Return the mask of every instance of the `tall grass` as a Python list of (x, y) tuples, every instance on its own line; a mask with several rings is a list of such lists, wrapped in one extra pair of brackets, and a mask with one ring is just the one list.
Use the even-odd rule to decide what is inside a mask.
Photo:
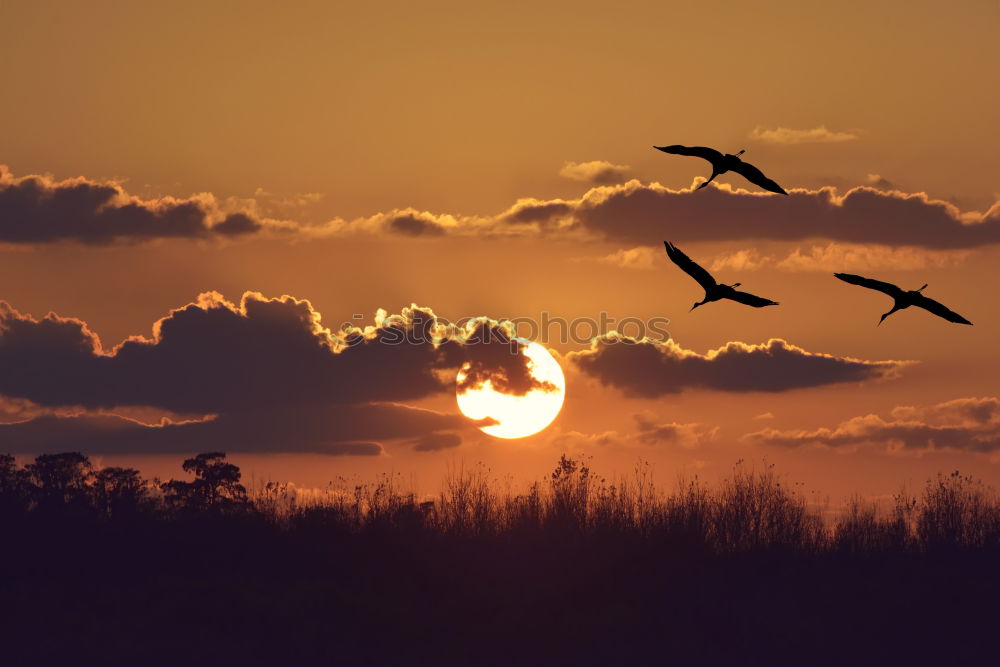
[(956, 473), (931, 479), (918, 497), (904, 491), (894, 496), (888, 508), (855, 495), (836, 516), (827, 519), (769, 464), (756, 467), (740, 461), (715, 488), (696, 478), (679, 478), (673, 489), (665, 490), (655, 485), (649, 463), (639, 463), (630, 474), (610, 480), (595, 474), (588, 460), (561, 457), (550, 475), (515, 492), (511, 485), (493, 477), (484, 465), (456, 465), (447, 469), (440, 493), (429, 499), (400, 488), (398, 476), (384, 475), (370, 484), (342, 485), (308, 493), (273, 484), (251, 490), (251, 502), (258, 511), (286, 523), (318, 522), (354, 532), (396, 527), (454, 536), (495, 536), (534, 533), (577, 536), (592, 539), (608, 536), (648, 539), (722, 554), (764, 550), (859, 553), (1000, 547), (1000, 498), (993, 490), (970, 477)]

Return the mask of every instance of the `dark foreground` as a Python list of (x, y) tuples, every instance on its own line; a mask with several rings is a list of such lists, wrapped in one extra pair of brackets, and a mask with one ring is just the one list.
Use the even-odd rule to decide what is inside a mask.
[(103, 504), (62, 489), (60, 504), (36, 490), (48, 483), (37, 477), (35, 496), (4, 506), (1, 557), (0, 665), (243, 665), (308, 663), (334, 665), (645, 665), (649, 664), (840, 665), (987, 664), (997, 659), (1000, 589), (1000, 517), (985, 490), (955, 476), (931, 483), (920, 498), (900, 501), (884, 518), (856, 506), (834, 527), (824, 527), (768, 473), (737, 474), (716, 492), (689, 485), (671, 496), (644, 499), (641, 485), (614, 491), (586, 479), (585, 468), (563, 464), (538, 494), (499, 498), (469, 474), (452, 481), (436, 504), (419, 503), (381, 484), (336, 503), (305, 509), (252, 502), (219, 486), (219, 496), (144, 498), (142, 503)]

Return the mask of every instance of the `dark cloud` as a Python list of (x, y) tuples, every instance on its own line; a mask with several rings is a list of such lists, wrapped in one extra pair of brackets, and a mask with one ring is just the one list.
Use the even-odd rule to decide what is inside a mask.
[(210, 196), (183, 200), (168, 197), (144, 201), (130, 196), (118, 183), (101, 183), (81, 178), (58, 181), (42, 176), (13, 177), (5, 167), (0, 166), (0, 242), (31, 244), (72, 241), (93, 245), (106, 245), (118, 242), (137, 242), (160, 238), (203, 238), (235, 236), (259, 231), (264, 224), (245, 213), (224, 213)]
[[(273, 414), (229, 416), (221, 418), (149, 425), (114, 414), (81, 414), (67, 417), (47, 415), (28, 421), (0, 425), (0, 450), (31, 454), (55, 453), (69, 450), (107, 454), (184, 454), (217, 449), (222, 442), (228, 452), (251, 452), (316, 453), (330, 455), (380, 455), (384, 449), (378, 442), (324, 439), (322, 431), (300, 435), (294, 425), (278, 421)], [(275, 449), (275, 437), (280, 437), (281, 449)], [(283, 429), (290, 432), (277, 433)]]
[[(102, 183), (81, 178), (61, 181), (39, 176), (15, 178), (0, 165), (0, 242), (27, 244), (72, 241), (98, 245), (166, 238), (228, 238), (272, 232), (276, 238), (319, 238), (358, 232), (416, 237), (542, 235), (646, 245), (667, 235), (678, 242), (754, 240), (797, 241), (816, 239), (854, 243), (944, 249), (970, 248), (1000, 242), (1000, 202), (985, 212), (963, 211), (951, 203), (933, 199), (924, 194), (885, 189), (893, 184), (876, 177), (871, 186), (856, 187), (840, 195), (833, 186), (816, 190), (790, 189), (788, 198), (715, 185), (701, 190), (677, 189), (632, 180), (622, 184), (594, 187), (576, 200), (523, 198), (496, 216), (457, 216), (401, 209), (351, 221), (338, 219), (315, 225), (261, 219), (249, 211), (228, 211), (210, 195), (181, 199), (138, 200), (116, 183)], [(252, 211), (267, 208), (253, 200), (240, 205)]]
[(632, 180), (622, 185), (595, 187), (576, 200), (521, 199), (505, 211), (491, 218), (422, 215), (429, 221), (448, 220), (447, 235), (487, 235), (510, 233), (512, 225), (521, 224), (518, 234), (591, 239), (644, 246), (667, 235), (680, 242), (752, 240), (801, 241), (822, 239), (851, 243), (943, 249), (971, 248), (1000, 242), (1000, 202), (985, 212), (963, 211), (951, 203), (930, 198), (924, 192), (912, 194), (866, 186), (855, 187), (840, 195), (832, 186), (818, 190), (790, 189), (787, 197), (752, 192), (715, 185), (699, 190), (671, 188)]
[[(35, 411), (70, 405), (91, 413), (131, 406), (150, 406), (181, 415), (214, 415), (208, 420), (154, 429), (134, 421), (122, 424), (89, 414), (59, 426), (77, 431), (82, 451), (107, 451), (116, 445), (91, 440), (97, 422), (148, 430), (142, 438), (128, 436), (134, 447), (170, 451), (194, 442), (225, 442), (232, 451), (331, 451), (330, 443), (403, 439), (471, 426), (466, 418), (399, 405), (400, 401), (417, 400), (451, 388), (455, 371), (466, 363), (509, 393), (523, 393), (539, 386), (527, 371), (527, 359), (498, 323), (482, 318), (467, 330), (444, 324), (431, 310), (413, 306), (392, 317), (380, 312), (376, 326), (342, 332), (328, 331), (309, 302), (286, 296), (272, 299), (247, 292), (237, 306), (216, 293), (205, 293), (196, 302), (175, 310), (154, 324), (151, 338), (132, 337), (109, 351), (83, 321), (50, 314), (38, 320), (0, 301), (0, 395), (29, 401)], [(0, 431), (0, 449), (26, 446), (11, 434), (17, 431), (53, 432), (50, 421)], [(166, 442), (182, 431), (188, 444)]]
[(980, 452), (992, 452), (1000, 449), (1000, 397), (963, 398), (924, 407), (896, 407), (887, 418), (872, 414), (852, 418), (832, 428), (820, 428), (812, 431), (767, 429), (746, 435), (744, 439), (755, 443), (786, 447), (817, 445), (839, 448), (850, 448), (866, 445), (882, 446), (891, 451), (923, 451), (944, 449)]
[(839, 196), (832, 187), (814, 191), (791, 189), (788, 197), (739, 192), (726, 187), (710, 187), (694, 192), (689, 190), (675, 191), (655, 184), (645, 185), (632, 181), (622, 186), (594, 189), (575, 204), (574, 218), (578, 224), (608, 240), (648, 244), (650, 238), (659, 238), (669, 231), (670, 238), (682, 241), (702, 241), (758, 239), (792, 241), (819, 238), (860, 243), (873, 243), (940, 248), (964, 248), (1000, 242), (1000, 203), (983, 214), (963, 213), (950, 203), (931, 199), (922, 193), (910, 194), (858, 186)]
[(236, 236), (258, 232), (263, 228), (263, 225), (257, 220), (244, 213), (235, 213), (229, 215), (221, 222), (212, 227), (213, 232), (226, 236)]
[(455, 433), (432, 433), (415, 440), (413, 448), (416, 451), (436, 451), (456, 447), (460, 445), (462, 441), (462, 437)]
[(551, 441), (555, 446), (566, 448), (589, 447), (618, 447), (623, 448), (677, 446), (689, 449), (697, 448), (706, 441), (715, 437), (719, 427), (707, 429), (696, 423), (660, 422), (656, 416), (648, 412), (644, 412), (632, 415), (636, 425), (636, 432), (607, 431), (598, 433), (584, 433), (573, 431), (555, 434)]
[[(511, 337), (510, 332), (493, 324), (488, 320), (480, 320), (472, 324), (470, 332), (463, 340), (466, 356), (459, 379), (457, 389), (460, 394), (470, 390), (481, 388), (488, 380), (495, 390), (506, 394), (523, 395), (535, 389), (549, 392), (558, 390), (552, 383), (540, 381), (533, 377), (527, 364), (521, 362), (520, 351), (523, 344), (517, 339)], [(474, 350), (470, 355), (468, 350)]]
[(408, 213), (390, 217), (385, 224), (389, 232), (406, 236), (440, 236), (444, 234), (444, 228), (434, 220), (432, 216), (424, 214)]
[(777, 338), (760, 345), (731, 342), (704, 355), (684, 349), (672, 341), (637, 340), (612, 334), (594, 340), (589, 350), (570, 353), (568, 358), (584, 372), (606, 385), (620, 389), (626, 396), (652, 398), (691, 389), (705, 389), (734, 392), (780, 392), (794, 389), (893, 377), (906, 362), (894, 361), (868, 361), (809, 352)]
[(574, 209), (570, 204), (562, 201), (551, 201), (547, 202), (529, 199), (520, 201), (500, 217), (500, 221), (512, 223), (528, 223), (547, 222), (555, 218), (571, 214)]
[(666, 423), (657, 422), (652, 415), (645, 413), (638, 413), (633, 416), (637, 429), (636, 439), (640, 442), (648, 444), (667, 443), (674, 443), (690, 435), (693, 428), (699, 426), (695, 424), (683, 424), (674, 422)]
[[(667, 235), (680, 242), (705, 241), (771, 240), (788, 242), (814, 240), (951, 250), (1000, 243), (1000, 201), (985, 212), (963, 211), (951, 203), (930, 198), (927, 194), (886, 190), (884, 181), (876, 181), (874, 186), (857, 186), (841, 194), (833, 186), (814, 190), (791, 188), (787, 197), (713, 185), (701, 190), (668, 188), (656, 183), (645, 184), (633, 179), (624, 184), (594, 187), (578, 199), (521, 199), (505, 211), (491, 217), (420, 214), (420, 220), (453, 236), (531, 235), (588, 239), (644, 246)], [(391, 219), (399, 213), (343, 224), (342, 229), (379, 230), (385, 227), (370, 220)]]

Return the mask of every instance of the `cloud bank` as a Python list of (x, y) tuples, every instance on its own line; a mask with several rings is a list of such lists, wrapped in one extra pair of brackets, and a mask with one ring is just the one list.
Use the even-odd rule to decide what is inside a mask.
[(5, 166), (0, 165), (0, 243), (31, 244), (71, 241), (92, 245), (106, 245), (123, 242), (137, 242), (160, 238), (189, 238), (193, 239), (226, 238), (256, 233), (264, 229), (266, 224), (245, 212), (226, 212), (210, 194), (184, 199), (165, 197), (153, 200), (141, 200), (128, 194), (119, 184), (113, 182), (101, 183), (81, 178), (59, 181), (43, 176), (13, 177)]
[(629, 397), (655, 398), (691, 389), (705, 389), (730, 392), (778, 392), (841, 383), (894, 378), (908, 361), (869, 361), (809, 352), (778, 338), (759, 345), (731, 342), (704, 355), (682, 348), (671, 339), (664, 342), (647, 339), (633, 339), (612, 333), (594, 340), (589, 350), (569, 353), (568, 357), (578, 368), (605, 386), (616, 388)]
[(6, 168), (0, 168), (0, 243), (29, 245), (69, 241), (92, 245), (139, 242), (165, 238), (224, 239), (265, 235), (291, 240), (362, 234), (381, 234), (409, 238), (445, 238), (449, 236), (559, 238), (647, 245), (666, 236), (678, 242), (755, 240), (798, 241), (821, 239), (846, 243), (947, 250), (970, 248), (1000, 242), (1000, 201), (985, 212), (959, 210), (955, 205), (920, 194), (862, 186), (841, 194), (832, 186), (815, 190), (790, 188), (788, 198), (714, 185), (696, 192), (693, 188), (671, 189), (656, 183), (644, 184), (637, 181), (593, 187), (577, 199), (522, 199), (495, 215), (458, 216), (404, 208), (351, 220), (337, 218), (313, 225), (262, 218), (255, 211), (266, 209), (250, 199), (221, 204), (209, 193), (182, 199), (141, 200), (128, 194), (119, 184), (76, 179), (58, 181), (42, 176), (13, 177)]
[[(286, 296), (271, 299), (249, 291), (237, 305), (212, 292), (156, 321), (150, 337), (133, 337), (108, 350), (82, 320), (50, 314), (38, 320), (0, 301), (0, 390), (7, 413), (21, 412), (26, 419), (0, 426), (0, 450), (27, 451), (78, 449), (101, 452), (189, 451), (197, 443), (224, 442), (230, 451), (316, 451), (330, 453), (376, 453), (374, 448), (342, 444), (439, 435), (436, 448), (427, 441), (419, 450), (441, 449), (441, 432), (472, 426), (464, 417), (414, 408), (405, 404), (452, 388), (456, 369), (468, 363), (472, 383), (488, 380), (505, 392), (517, 394), (544, 387), (531, 377), (525, 357), (506, 326), (482, 317), (461, 328), (443, 322), (431, 310), (414, 305), (395, 316), (379, 311), (375, 325), (334, 332), (323, 326), (320, 315), (308, 301)], [(179, 422), (169, 418), (154, 427), (113, 411), (133, 405), (193, 417)]]
[(852, 418), (832, 428), (824, 427), (812, 431), (767, 429), (745, 435), (744, 439), (755, 443), (784, 447), (795, 447), (817, 445), (835, 448), (853, 448), (866, 445), (882, 446), (888, 451), (903, 452), (924, 452), (943, 449), (976, 452), (993, 452), (1000, 449), (1000, 398), (994, 397), (962, 398), (923, 407), (904, 406), (895, 408), (888, 417), (871, 414)]

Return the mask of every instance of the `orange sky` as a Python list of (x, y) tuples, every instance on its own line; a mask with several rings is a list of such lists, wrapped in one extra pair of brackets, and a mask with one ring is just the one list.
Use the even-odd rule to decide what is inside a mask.
[[(338, 476), (394, 469), (433, 490), (447, 462), (484, 460), (498, 472), (531, 478), (551, 467), (561, 451), (592, 455), (603, 471), (627, 471), (638, 457), (652, 461), (665, 481), (684, 469), (715, 478), (740, 458), (771, 461), (819, 495), (884, 494), (954, 467), (1000, 483), (1000, 411), (975, 420), (953, 404), (934, 412), (923, 408), (969, 397), (998, 397), (997, 303), (991, 292), (1000, 255), (997, 132), (997, 3), (774, 3), (718, 9), (681, 3), (510, 3), (489, 10), (467, 3), (388, 3), (366, 6), (314, 2), (279, 8), (270, 3), (6, 3), (0, 11), (0, 57), (7, 63), (0, 114), (0, 254), (0, 300), (38, 319), (50, 311), (84, 320), (108, 350), (130, 335), (151, 336), (152, 323), (213, 289), (235, 303), (248, 290), (309, 300), (327, 327), (416, 303), (446, 317), (666, 317), (675, 343), (701, 355), (734, 340), (757, 345), (778, 337), (810, 353), (869, 361), (906, 360), (894, 376), (759, 393), (699, 387), (648, 398), (635, 398), (586, 374), (567, 356), (587, 346), (547, 341), (561, 356), (569, 384), (565, 409), (551, 429), (520, 442), (499, 441), (466, 428), (459, 447), (415, 453), (404, 438), (386, 439), (382, 456), (323, 456), (280, 453), (234, 455), (253, 474), (318, 486)], [(94, 240), (57, 231), (30, 236), (55, 217), (79, 229), (79, 208), (47, 208), (34, 219), (2, 197), (33, 185), (56, 192), (77, 176), (88, 190), (112, 183), (111, 209), (134, 205), (153, 217), (190, 199), (199, 212), (196, 231), (182, 234), (175, 218), (149, 223), (155, 232)], [(723, 190), (683, 191), (711, 170), (698, 159), (659, 154), (651, 145), (701, 144), (744, 155), (793, 194), (778, 202)], [(663, 256), (662, 240), (671, 239), (720, 278), (782, 303), (761, 311), (723, 302), (687, 313), (702, 291)], [(919, 288), (976, 322), (974, 327), (955, 326), (911, 308), (874, 327), (891, 300), (831, 278), (840, 269)], [(856, 444), (787, 446), (745, 436), (768, 428), (788, 434), (832, 429), (868, 414), (891, 424)], [(963, 430), (951, 447), (893, 452), (901, 423)], [(529, 200), (571, 209), (569, 231), (537, 218), (512, 234), (510, 220)], [(166, 475), (179, 474), (179, 457), (103, 457)], [(684, 435), (669, 441), (642, 440), (642, 423), (685, 425)], [(453, 397), (442, 391), (409, 399), (407, 405), (454, 413)], [(593, 203), (627, 200), (626, 191), (657, 198), (647, 209)], [(603, 182), (588, 181), (590, 160), (613, 165)], [(406, 235), (392, 227), (400, 218), (416, 219), (425, 233)], [(828, 202), (823, 186), (843, 195), (862, 185), (847, 205)], [(228, 220), (255, 227), (232, 235), (215, 226)], [(730, 173), (720, 183), (758, 191)], [(0, 427), (0, 451), (19, 447)], [(8, 400), (27, 393), (10, 382)], [(1, 421), (24, 421), (11, 407)], [(916, 405), (918, 414), (891, 411)]]

